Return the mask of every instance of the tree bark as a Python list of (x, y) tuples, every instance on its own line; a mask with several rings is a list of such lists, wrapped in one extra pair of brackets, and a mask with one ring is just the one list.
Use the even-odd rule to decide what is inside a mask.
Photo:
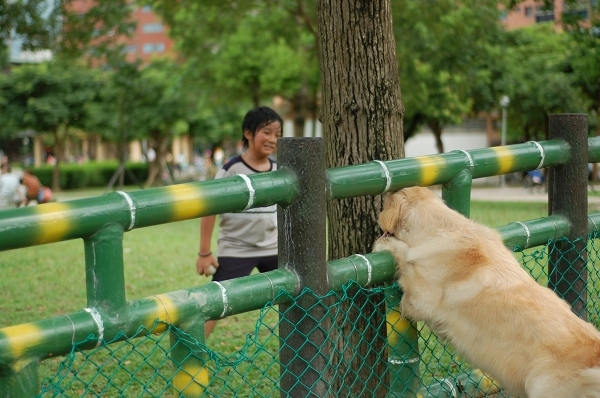
[(438, 120), (428, 121), (428, 125), (432, 131), (433, 134), (435, 138), (436, 146), (438, 153), (444, 153), (444, 147), (443, 142), (441, 138), (443, 130), (443, 128), (441, 124)]
[[(317, 0), (317, 7), (322, 93), (321, 115), (326, 146), (327, 168), (404, 157), (402, 126), (404, 110), (401, 100), (399, 79), (392, 23), (391, 5), (389, 0)], [(361, 308), (360, 313), (352, 314), (350, 308), (345, 319), (356, 319), (354, 323), (343, 325), (343, 338), (337, 348), (349, 358), (334, 357), (332, 364), (338, 375), (332, 382), (334, 396), (364, 396), (366, 387), (369, 396), (385, 396), (385, 383), (382, 379), (386, 373), (385, 342), (385, 320), (380, 316), (370, 316), (384, 308), (383, 297), (377, 297), (368, 303), (366, 297), (358, 297), (363, 303), (354, 301), (354, 308)], [(329, 258), (334, 259), (371, 251), (373, 242), (381, 233), (376, 219), (382, 207), (382, 196), (360, 197), (329, 202), (327, 211), (329, 223)]]

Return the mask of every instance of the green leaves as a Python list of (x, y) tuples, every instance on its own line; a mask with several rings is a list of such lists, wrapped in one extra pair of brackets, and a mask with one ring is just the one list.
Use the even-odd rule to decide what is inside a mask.
[(177, 48), (190, 60), (196, 63), (196, 75), (200, 77), (203, 87), (218, 94), (217, 103), (222, 104), (241, 103), (251, 101), (255, 106), (269, 100), (276, 94), (290, 99), (305, 83), (314, 88), (318, 86), (319, 75), (314, 21), (316, 17), (313, 3), (304, 0), (284, 1), (280, 2), (255, 0), (225, 1), (204, 0), (184, 3), (159, 0), (153, 2), (153, 7), (171, 27), (170, 34), (177, 40)]
[[(460, 123), (463, 118), (475, 109), (488, 109), (493, 106), (490, 84), (494, 76), (488, 68), (492, 61), (493, 54), (491, 50), (501, 34), (501, 28), (498, 22), (498, 10), (496, 1), (473, 1), (439, 0), (434, 2), (410, 1), (393, 1), (394, 25), (403, 98), (406, 107), (405, 124), (412, 127), (405, 131), (405, 139), (410, 135), (418, 123), (434, 124), (441, 126)], [(412, 119), (419, 121), (415, 124), (411, 123)]]
[(70, 63), (64, 64), (55, 62), (45, 64), (27, 65), (13, 68), (11, 73), (4, 76), (0, 82), (0, 121), (10, 127), (6, 130), (9, 134), (14, 133), (21, 129), (32, 129), (38, 132), (55, 132), (60, 126), (71, 127), (83, 127), (87, 115), (85, 104), (95, 97), (98, 87), (97, 73), (82, 66)]
[(580, 112), (585, 112), (586, 104), (580, 89), (574, 84), (574, 75), (567, 72), (569, 60), (576, 45), (571, 35), (556, 32), (551, 24), (541, 24), (507, 33), (508, 40), (504, 62), (505, 70), (504, 77), (506, 93), (511, 99), (511, 104), (509, 110), (509, 124), (517, 129), (517, 134), (524, 134), (525, 140), (536, 139), (542, 139), (546, 138), (547, 122), (547, 115), (551, 113)]

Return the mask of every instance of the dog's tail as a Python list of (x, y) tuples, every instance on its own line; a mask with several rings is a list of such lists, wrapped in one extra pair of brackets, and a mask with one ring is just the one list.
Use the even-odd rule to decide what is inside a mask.
[(586, 398), (600, 398), (600, 367), (593, 368), (589, 368), (582, 371), (577, 376), (565, 381), (568, 385), (565, 390), (569, 392), (569, 397)]

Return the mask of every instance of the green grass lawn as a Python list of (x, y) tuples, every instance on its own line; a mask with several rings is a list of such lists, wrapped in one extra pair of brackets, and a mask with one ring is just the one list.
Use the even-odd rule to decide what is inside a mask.
[[(0, 327), (23, 323), (77, 311), (86, 306), (85, 282), (85, 269), (82, 240), (75, 240), (66, 242), (8, 251), (0, 253)], [(196, 275), (195, 266), (199, 235), (199, 220), (190, 220), (134, 230), (124, 235), (124, 257), (127, 299), (132, 300), (207, 283), (210, 279)], [(500, 226), (516, 220), (526, 220), (546, 216), (547, 204), (541, 203), (472, 202), (471, 217), (475, 220), (490, 226)], [(255, 331), (260, 312), (254, 312), (232, 316), (222, 321), (208, 341), (210, 348), (224, 355), (231, 355), (245, 346), (247, 335)], [(60, 358), (44, 361), (39, 372), (44, 378), (57, 373)], [(268, 365), (271, 358), (268, 354), (263, 364), (269, 371), (267, 378), (277, 378), (279, 368)], [(263, 321), (259, 335), (269, 331), (261, 329), (266, 323), (274, 324), (278, 313), (271, 311)], [(158, 344), (166, 350), (169, 346), (167, 338), (158, 343), (148, 342), (150, 348), (140, 348), (142, 353), (149, 352)], [(270, 339), (268, 350), (276, 352), (278, 345), (276, 339)], [(218, 396), (236, 396), (221, 391)], [(120, 396), (116, 390), (113, 395), (108, 393), (104, 396)], [(99, 358), (108, 355), (100, 352)], [(149, 375), (156, 371), (150, 368)], [(74, 390), (80, 391), (81, 385)], [(166, 393), (161, 396), (171, 396)]]

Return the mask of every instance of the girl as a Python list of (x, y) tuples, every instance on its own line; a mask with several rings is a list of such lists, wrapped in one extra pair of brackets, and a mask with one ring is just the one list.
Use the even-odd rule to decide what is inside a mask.
[[(228, 213), (220, 215), (220, 228), (217, 257), (211, 251), (211, 241), (215, 220), (215, 215), (201, 218), (200, 239), (200, 248), (196, 265), (198, 274), (208, 276), (212, 265), (216, 269), (212, 281), (222, 281), (249, 275), (255, 267), (261, 272), (265, 272), (277, 269), (277, 230), (276, 205), (266, 207), (250, 209), (240, 213)], [(277, 164), (269, 157), (275, 152), (277, 140), (282, 134), (283, 122), (280, 116), (267, 106), (249, 110), (242, 124), (244, 153), (229, 160), (217, 173), (215, 178), (225, 178), (240, 174), (251, 174), (277, 170)], [(218, 321), (207, 321), (205, 325), (205, 334), (207, 339)]]

